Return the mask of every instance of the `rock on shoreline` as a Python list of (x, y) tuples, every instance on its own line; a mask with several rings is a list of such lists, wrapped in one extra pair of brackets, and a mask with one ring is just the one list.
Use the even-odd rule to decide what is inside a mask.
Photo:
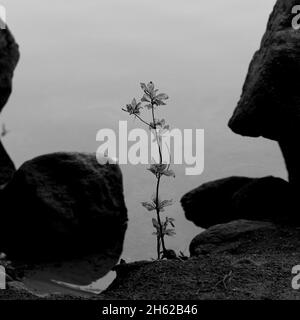
[(191, 252), (195, 256), (185, 261), (177, 260), (168, 260), (149, 262), (138, 262), (126, 265), (120, 265), (117, 269), (117, 278), (109, 288), (98, 297), (102, 299), (142, 299), (183, 300), (187, 299), (196, 300), (249, 300), (253, 299), (266, 300), (274, 299), (281, 300), (300, 300), (299, 292), (293, 289), (291, 285), (292, 276), (291, 271), (294, 266), (299, 264), (300, 230), (290, 227), (282, 227), (271, 223), (247, 221), (243, 220), (213, 227), (196, 237)]
[(206, 228), (218, 224), (240, 219), (271, 221), (278, 223), (289, 224), (300, 224), (300, 219), (297, 208), (298, 203), (294, 188), (289, 183), (282, 179), (270, 176), (259, 178), (235, 177), (230, 177), (206, 183), (184, 195), (180, 201), (185, 212), (185, 217), (199, 227)]
[(298, 187), (300, 183), (300, 154), (298, 147), (300, 136), (300, 93), (299, 89), (300, 83), (300, 31), (292, 29), (292, 20), (294, 16), (291, 11), (294, 6), (299, 5), (299, 1), (295, 0), (278, 0), (270, 17), (265, 34), (262, 40), (260, 49), (255, 54), (250, 64), (240, 100), (229, 122), (229, 127), (236, 133), (244, 136), (257, 137), (261, 136), (273, 140), (278, 141), (284, 156), (289, 174), (289, 181)]
[(5, 252), (14, 265), (21, 266), (26, 265), (27, 270), (27, 276), (32, 274), (31, 268), (40, 270), (40, 276), (80, 285), (88, 285), (105, 275), (117, 262), (122, 252), (124, 238), (127, 227), (127, 211), (124, 200), (122, 174), (118, 165), (98, 165), (95, 154), (73, 153), (65, 153), (61, 152), (42, 156), (26, 162), (18, 169), (11, 180), (0, 195), (1, 203), (1, 224), (5, 226), (0, 234), (0, 252)]
[(12, 81), (15, 68), (20, 58), (19, 47), (11, 33), (8, 28), (5, 29), (0, 29), (0, 113), (6, 104), (9, 98), (12, 91)]

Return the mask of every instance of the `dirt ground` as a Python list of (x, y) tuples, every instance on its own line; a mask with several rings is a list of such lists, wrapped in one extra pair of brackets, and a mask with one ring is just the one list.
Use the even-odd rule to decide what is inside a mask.
[[(217, 299), (247, 300), (256, 299), (262, 300), (271, 299), (294, 299), (300, 299), (300, 291), (293, 290), (291, 284), (293, 276), (291, 272), (292, 267), (300, 262), (300, 254), (293, 256), (285, 257), (282, 255), (241, 257), (237, 259), (226, 255), (194, 258), (184, 261), (159, 261), (150, 263), (146, 262), (137, 263), (123, 268), (128, 270), (121, 271), (121, 278), (113, 283), (100, 297), (104, 299), (170, 299), (181, 300), (190, 299), (194, 300)], [(284, 262), (288, 260), (288, 264)]]

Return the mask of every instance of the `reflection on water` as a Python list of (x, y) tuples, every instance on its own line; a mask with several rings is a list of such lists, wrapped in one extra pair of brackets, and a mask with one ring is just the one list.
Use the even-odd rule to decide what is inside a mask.
[(110, 271), (118, 262), (119, 255), (117, 254), (115, 259), (111, 253), (110, 254), (85, 257), (85, 259), (68, 261), (64, 261), (60, 263), (49, 263), (41, 265), (37, 265), (25, 271), (22, 281), (26, 288), (31, 292), (39, 296), (42, 296), (52, 294), (69, 294), (82, 296), (86, 297), (94, 294), (98, 294), (109, 286), (115, 278), (116, 276), (115, 272)]
[(114, 281), (116, 277), (116, 273), (114, 271), (110, 271), (107, 275), (96, 281), (87, 286), (81, 286), (49, 278), (50, 277), (44, 278), (41, 274), (37, 273), (34, 276), (23, 279), (22, 287), (31, 293), (39, 297), (44, 298), (48, 297), (50, 295), (69, 295), (88, 298), (88, 297), (99, 294), (108, 288), (110, 284)]
[(108, 274), (97, 281), (87, 286), (78, 286), (71, 284), (63, 282), (52, 280), (52, 282), (53, 282), (63, 287), (63, 288), (67, 288), (82, 292), (82, 291), (93, 294), (99, 294), (103, 291), (107, 289), (110, 284), (115, 280), (116, 276), (116, 272), (111, 270)]

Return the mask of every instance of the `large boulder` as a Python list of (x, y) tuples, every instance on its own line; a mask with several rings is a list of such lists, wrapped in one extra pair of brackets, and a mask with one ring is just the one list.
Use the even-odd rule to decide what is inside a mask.
[[(101, 294), (99, 298), (109, 300), (119, 299), (176, 300), (288, 300), (294, 299), (299, 300), (299, 291), (295, 290), (292, 285), (292, 279), (297, 275), (292, 273), (293, 268), (299, 264), (300, 258), (299, 248), (300, 244), (299, 230), (293, 227), (285, 226), (277, 226), (271, 223), (248, 221), (243, 220), (212, 227), (194, 239), (190, 249), (193, 256), (189, 259), (165, 260), (149, 262), (139, 262), (127, 264), (121, 264), (116, 268), (117, 276), (115, 280), (106, 291)], [(297, 283), (295, 277), (293, 283)]]
[(295, 132), (299, 133), (300, 113), (300, 94), (299, 89), (300, 81), (299, 77), (300, 71), (300, 33), (292, 28), (292, 21), (293, 17), (292, 10), (294, 6), (299, 4), (299, 0), (278, 0), (271, 15), (268, 23), (267, 30), (262, 40), (260, 49), (255, 54), (250, 66), (241, 97), (237, 107), (229, 123), (230, 128), (238, 134), (255, 137), (262, 136), (271, 139), (278, 140), (283, 137), (288, 133), (294, 134)]
[(5, 186), (12, 178), (12, 177), (15, 172), (16, 171), (15, 166), (8, 154), (3, 146), (2, 142), (0, 140), (0, 190), (2, 190)]
[(257, 246), (261, 245), (261, 241), (265, 241), (266, 234), (274, 233), (278, 229), (275, 225), (269, 222), (252, 221), (242, 220), (237, 220), (225, 224), (221, 224), (213, 226), (196, 236), (192, 241), (189, 248), (191, 256), (197, 256), (205, 254), (213, 254), (224, 253), (224, 252), (237, 254), (238, 253), (246, 252), (250, 253), (247, 247), (247, 242), (250, 241), (252, 248), (254, 245), (254, 241)]
[(297, 189), (299, 190), (300, 182), (300, 153), (298, 149), (299, 142), (300, 140), (300, 134), (296, 134), (292, 136), (287, 136), (280, 139), (279, 142), (280, 147), (284, 157), (286, 166), (288, 171), (289, 182)]
[(17, 64), (20, 56), (19, 52), (19, 48), (8, 28), (4, 29), (0, 29), (0, 113), (7, 102), (12, 90), (12, 80), (14, 71)]
[(299, 224), (300, 219), (299, 214), (299, 203), (294, 190), (288, 182), (280, 178), (277, 178), (270, 176), (252, 180), (253, 181), (244, 186), (233, 195), (232, 200), (232, 204), (233, 210), (237, 219), (243, 219), (271, 221), (280, 224), (286, 224), (295, 225)]
[(299, 89), (300, 83), (300, 34), (299, 30), (294, 30), (292, 26), (292, 19), (296, 15), (292, 13), (292, 9), (295, 5), (299, 5), (299, 0), (278, 0), (270, 17), (265, 35), (262, 40), (260, 49), (255, 54), (250, 65), (240, 100), (229, 122), (229, 127), (236, 133), (246, 136), (257, 137), (261, 136), (278, 141), (283, 152), (289, 173), (290, 182), (299, 185), (300, 181), (300, 159), (298, 147), (300, 136), (300, 93)]
[(254, 180), (254, 179), (246, 177), (230, 177), (206, 183), (189, 192), (182, 197), (181, 202), (183, 209), (184, 209), (186, 218), (194, 223), (198, 226), (205, 228), (217, 224), (227, 222), (235, 218), (232, 208), (232, 198), (235, 193), (244, 186)]
[(187, 219), (193, 222), (199, 227), (206, 228), (214, 225), (228, 222), (239, 219), (258, 220), (272, 221), (277, 223), (288, 224), (299, 223), (300, 219), (297, 214), (298, 210), (297, 202), (293, 189), (289, 183), (282, 179), (269, 176), (267, 177), (259, 178), (231, 177), (206, 183), (184, 195), (181, 201)]
[(124, 236), (127, 225), (127, 211), (124, 200), (121, 169), (116, 165), (99, 165), (94, 154), (70, 153), (54, 153), (36, 158), (23, 164), (3, 191), (1, 201), (1, 220), (2, 230), (0, 234), (0, 251), (5, 252), (10, 259), (38, 262), (65, 259), (81, 258), (93, 254), (100, 254), (114, 249), (117, 255), (121, 254)]
[[(7, 102), (10, 95), (12, 91), (12, 81), (15, 68), (19, 60), (20, 55), (19, 52), (19, 48), (8, 28), (4, 29), (0, 29), (0, 113)], [(0, 140), (0, 189), (2, 189), (10, 180), (12, 176), (15, 171), (15, 167), (12, 161), (3, 146)], [(1, 137), (2, 139), (2, 132)]]

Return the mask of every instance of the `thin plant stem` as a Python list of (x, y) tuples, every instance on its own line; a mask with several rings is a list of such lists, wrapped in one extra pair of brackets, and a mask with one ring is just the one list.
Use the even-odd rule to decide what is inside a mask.
[(150, 123), (148, 123), (142, 119), (139, 115), (135, 115), (139, 120), (145, 124), (150, 127)]
[(152, 112), (153, 124), (155, 132), (157, 144), (158, 146), (160, 160), (160, 164), (162, 164), (162, 155), (161, 148), (158, 138), (157, 130), (156, 129), (156, 125), (154, 113), (154, 106), (151, 102), (152, 108), (151, 107)]
[[(159, 225), (160, 233), (160, 238), (163, 251), (163, 253), (166, 253), (166, 249), (164, 239), (163, 228), (162, 223), (160, 218), (159, 199), (159, 189), (161, 177), (161, 175), (159, 172), (157, 176), (156, 175), (157, 180), (156, 191), (156, 206), (157, 220)], [(154, 107), (153, 103), (151, 103), (152, 107), (152, 114), (154, 130), (155, 130), (157, 144), (159, 152), (160, 160), (160, 164), (162, 164), (162, 156), (161, 147), (158, 138), (158, 134), (157, 134), (155, 118), (154, 111)], [(160, 259), (160, 255), (159, 254), (158, 259)]]
[[(138, 114), (134, 114), (134, 116), (140, 120), (142, 122), (148, 126), (150, 126), (150, 123), (147, 122), (141, 118)], [(128, 113), (128, 111), (124, 109), (121, 109), (125, 112)]]
[(160, 236), (162, 247), (164, 253), (166, 252), (166, 248), (165, 246), (163, 230), (162, 223), (160, 217), (160, 210), (158, 206), (159, 205), (158, 201), (159, 197), (159, 189), (161, 176), (159, 175), (157, 179), (156, 196), (156, 207), (157, 219), (159, 226), (160, 232)]
[(161, 236), (157, 235), (157, 251), (158, 261), (160, 258), (160, 237)]

